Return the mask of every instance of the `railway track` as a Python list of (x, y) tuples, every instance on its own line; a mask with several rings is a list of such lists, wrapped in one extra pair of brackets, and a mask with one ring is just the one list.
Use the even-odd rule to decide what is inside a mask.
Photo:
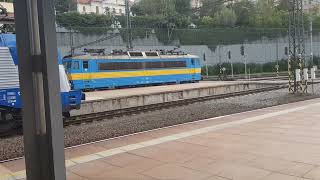
[[(180, 100), (157, 104), (153, 104), (149, 105), (122, 109), (102, 112), (83, 115), (74, 116), (64, 119), (64, 125), (65, 127), (90, 123), (97, 121), (103, 121), (101, 120), (111, 119), (115, 117), (120, 117), (135, 114), (158, 110), (172, 108), (170, 107), (181, 106), (186, 105), (194, 103), (208, 101), (218, 99), (223, 99), (232, 97), (241, 96), (263, 92), (273, 91), (276, 90), (288, 88), (288, 85), (274, 85), (276, 86), (269, 87), (250, 90), (224, 94), (201, 97), (197, 98)], [(16, 129), (9, 132), (4, 133), (0, 133), (0, 138), (7, 138), (19, 134), (23, 131), (20, 129)], [(314, 84), (320, 83), (319, 81)]]
[(222, 99), (227, 98), (252, 94), (282, 89), (289, 87), (286, 85), (276, 85), (276, 86), (251, 90), (237, 92), (219, 95), (215, 95), (196, 98), (191, 99), (187, 99), (169, 102), (159, 104), (155, 104), (143, 106), (129, 108), (110, 111), (95, 113), (83, 115), (75, 116), (68, 118), (64, 120), (64, 126), (79, 125), (85, 123), (90, 123), (94, 121), (99, 121), (111, 118), (118, 117), (135, 114), (151, 111), (162, 109), (165, 109), (176, 106), (186, 105), (198, 102), (202, 102), (217, 99)]

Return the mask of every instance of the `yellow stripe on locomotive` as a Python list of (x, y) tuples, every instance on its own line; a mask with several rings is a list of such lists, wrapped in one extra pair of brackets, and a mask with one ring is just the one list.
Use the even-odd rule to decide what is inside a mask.
[(72, 80), (89, 80), (96, 79), (115, 78), (135, 77), (152, 76), (170, 75), (187, 74), (201, 73), (201, 68), (196, 68), (194, 69), (183, 69), (163, 70), (149, 70), (135, 71), (131, 71), (111, 72), (104, 72), (84, 73), (73, 73), (69, 74), (69, 79)]

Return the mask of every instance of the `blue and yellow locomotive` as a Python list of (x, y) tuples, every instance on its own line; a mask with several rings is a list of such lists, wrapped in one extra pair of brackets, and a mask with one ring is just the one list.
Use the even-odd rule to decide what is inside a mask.
[(125, 52), (114, 52), (108, 55), (100, 54), (88, 53), (84, 55), (69, 57), (64, 58), (63, 62), (67, 70), (68, 76), (73, 88), (75, 89), (88, 90), (93, 89), (108, 88), (129, 87), (143, 85), (163, 84), (174, 83), (197, 82), (201, 80), (201, 66), (199, 57), (192, 55), (171, 52), (171, 53), (160, 51), (138, 52)]

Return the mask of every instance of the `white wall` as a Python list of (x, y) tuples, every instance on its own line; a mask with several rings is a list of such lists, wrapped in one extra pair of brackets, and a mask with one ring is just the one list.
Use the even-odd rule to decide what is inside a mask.
[[(105, 14), (106, 10), (104, 10), (108, 7), (110, 10), (110, 12), (115, 14), (116, 15), (121, 15), (125, 14), (125, 1), (123, 0), (105, 0), (101, 2), (93, 2), (90, 4), (77, 4), (77, 11), (82, 14), (88, 14), (93, 13), (97, 14)], [(97, 12), (97, 7), (98, 9), (98, 13)], [(112, 10), (115, 9), (115, 12)], [(85, 7), (85, 12), (84, 10)]]

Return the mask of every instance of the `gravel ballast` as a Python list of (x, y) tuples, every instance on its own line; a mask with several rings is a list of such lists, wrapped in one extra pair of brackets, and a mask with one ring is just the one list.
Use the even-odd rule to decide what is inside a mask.
[[(107, 120), (74, 126), (66, 127), (65, 132), (65, 146), (68, 147), (109, 138), (125, 135), (148, 130), (189, 122), (215, 117), (242, 112), (283, 104), (320, 97), (320, 85), (316, 85), (315, 88), (316, 95), (309, 94), (311, 95), (296, 96), (288, 94), (288, 90), (285, 89), (249, 95), (230, 98), (226, 99), (214, 100), (177, 107), (173, 107), (166, 109), (127, 116), (110, 119)], [(0, 139), (0, 161), (23, 156), (23, 140), (22, 136), (17, 136), (15, 137)]]

